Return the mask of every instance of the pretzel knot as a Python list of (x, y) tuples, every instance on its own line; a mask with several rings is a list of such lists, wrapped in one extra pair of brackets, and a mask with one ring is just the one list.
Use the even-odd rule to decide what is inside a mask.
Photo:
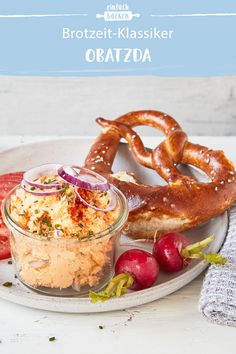
[[(133, 237), (153, 237), (155, 233), (160, 234), (166, 231), (182, 231), (198, 225), (223, 212), (236, 200), (236, 187), (235, 170), (233, 164), (227, 159), (222, 151), (210, 150), (206, 147), (189, 142), (187, 135), (173, 118), (166, 114), (156, 111), (139, 111), (126, 114), (113, 121), (98, 117), (97, 121), (104, 129), (93, 145), (85, 162), (85, 166), (103, 174), (108, 180), (119, 188), (126, 196), (130, 210), (128, 221), (124, 232)], [(121, 138), (126, 139), (137, 162), (146, 167), (154, 170), (167, 182), (167, 186), (150, 186), (140, 183), (133, 174), (124, 173), (117, 173), (113, 174), (111, 169)], [(142, 125), (147, 125), (161, 130), (167, 138), (151, 151), (146, 149), (140, 137), (132, 128)], [(205, 183), (197, 181), (194, 177), (184, 176), (178, 168), (178, 164), (189, 164), (200, 169), (209, 177), (209, 181)]]

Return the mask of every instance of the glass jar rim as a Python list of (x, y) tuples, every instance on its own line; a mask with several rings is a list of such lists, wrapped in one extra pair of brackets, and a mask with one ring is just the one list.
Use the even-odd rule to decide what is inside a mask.
[(79, 238), (72, 237), (64, 238), (60, 237), (56, 238), (51, 238), (47, 236), (38, 235), (37, 233), (33, 233), (24, 229), (15, 222), (12, 218), (9, 212), (9, 209), (7, 204), (11, 195), (21, 186), (18, 185), (12, 189), (6, 196), (2, 202), (2, 207), (1, 205), (2, 212), (2, 216), (5, 223), (8, 228), (11, 227), (21, 234), (32, 239), (42, 241), (49, 240), (53, 242), (59, 242), (63, 240), (74, 242), (76, 241), (83, 242), (91, 241), (96, 240), (113, 233), (117, 231), (124, 225), (127, 220), (128, 216), (128, 204), (126, 199), (123, 193), (117, 188), (113, 185), (111, 185), (117, 196), (121, 205), (119, 216), (117, 217), (116, 221), (107, 228), (101, 231), (88, 236), (83, 237)]

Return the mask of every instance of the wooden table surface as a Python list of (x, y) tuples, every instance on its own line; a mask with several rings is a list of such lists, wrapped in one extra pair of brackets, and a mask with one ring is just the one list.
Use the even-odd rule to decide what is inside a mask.
[[(233, 352), (232, 346), (235, 342), (235, 333), (236, 329), (223, 326), (214, 325), (204, 321), (198, 311), (198, 302), (203, 274), (182, 289), (162, 299), (139, 307), (126, 310), (100, 314), (67, 314), (50, 312), (23, 307), (0, 299), (0, 354), (26, 354), (31, 353), (38, 354), (57, 353), (106, 354), (131, 353), (138, 354), (145, 353), (152, 354), (208, 353), (221, 354), (225, 352)], [(191, 137), (191, 141), (201, 143), (213, 148), (223, 149), (231, 160), (236, 161), (236, 137)], [(19, 144), (51, 138), (35, 137), (4, 136), (0, 138), (0, 151)], [(150, 146), (155, 146), (155, 138), (145, 138), (145, 143)], [(49, 343), (49, 337), (56, 336), (56, 341)], [(103, 329), (98, 328), (103, 325)]]

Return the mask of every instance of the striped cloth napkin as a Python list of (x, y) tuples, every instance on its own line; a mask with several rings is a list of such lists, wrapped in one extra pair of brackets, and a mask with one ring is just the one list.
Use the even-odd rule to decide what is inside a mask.
[(204, 280), (200, 296), (199, 305), (199, 310), (204, 318), (213, 323), (230, 326), (236, 326), (236, 204), (234, 204), (229, 213), (229, 227), (227, 236), (224, 244), (221, 250), (220, 254), (228, 259), (228, 264), (221, 266), (210, 266), (209, 270), (208, 270)]

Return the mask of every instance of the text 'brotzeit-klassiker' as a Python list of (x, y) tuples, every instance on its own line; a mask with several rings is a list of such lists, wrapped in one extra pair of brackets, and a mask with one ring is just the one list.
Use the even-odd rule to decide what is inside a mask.
[[(91, 63), (95, 62), (99, 63), (106, 62), (117, 63), (121, 62), (128, 63), (143, 63), (152, 61), (151, 53), (148, 47), (145, 47), (145, 40), (171, 40), (174, 35), (174, 30), (166, 29), (159, 29), (156, 27), (151, 27), (147, 29), (140, 30), (132, 29), (128, 27), (119, 27), (115, 30), (105, 27), (101, 29), (89, 29), (85, 28), (81, 29), (75, 29), (63, 27), (62, 32), (62, 40), (86, 40), (92, 44), (94, 44), (84, 50), (84, 57), (87, 62)], [(112, 47), (107, 47), (107, 42), (113, 40), (116, 46)], [(142, 40), (142, 48), (137, 46), (138, 40)], [(99, 45), (101, 42), (106, 43), (106, 48)], [(132, 41), (135, 42), (135, 46), (132, 46)]]

